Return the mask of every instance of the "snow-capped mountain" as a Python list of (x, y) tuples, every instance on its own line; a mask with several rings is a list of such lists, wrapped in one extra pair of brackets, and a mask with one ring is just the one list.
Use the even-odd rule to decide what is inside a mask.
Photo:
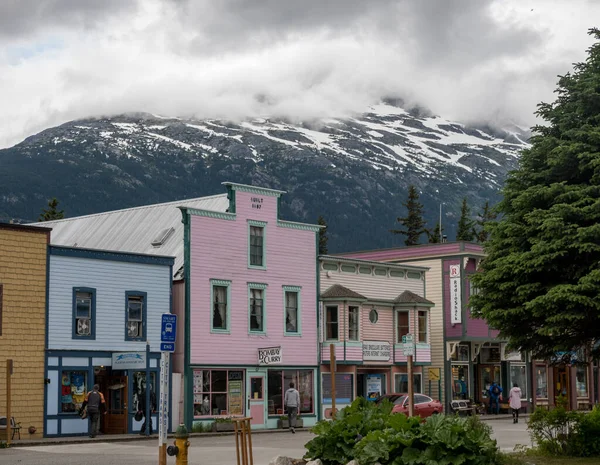
[(329, 222), (331, 251), (400, 245), (403, 237), (389, 234), (397, 216), (404, 215), (403, 203), (409, 183), (420, 189), (430, 226), (434, 228), (442, 202), (445, 231), (452, 240), (461, 198), (467, 197), (475, 215), (486, 200), (496, 201), (507, 171), (515, 167), (519, 151), (527, 145), (528, 132), (519, 129), (499, 131), (483, 127), (470, 127), (435, 116), (418, 109), (409, 111), (389, 103), (382, 103), (355, 117), (298, 123), (267, 119), (255, 119), (238, 122), (173, 118), (146, 114), (134, 114), (74, 121), (44, 131), (11, 148), (0, 151), (0, 220), (11, 218), (35, 220), (49, 197), (57, 197), (68, 216), (72, 216), (145, 204), (222, 193), (221, 182), (226, 180), (275, 188), (289, 191), (283, 199), (282, 216), (291, 220), (313, 222), (322, 214)]

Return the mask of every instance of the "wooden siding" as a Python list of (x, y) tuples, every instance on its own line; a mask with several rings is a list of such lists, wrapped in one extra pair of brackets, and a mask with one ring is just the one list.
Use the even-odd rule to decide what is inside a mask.
[[(147, 338), (150, 343), (151, 351), (160, 351), (160, 336), (161, 314), (170, 312), (170, 285), (171, 279), (169, 266), (122, 262), (76, 257), (55, 256), (51, 254), (50, 259), (48, 343), (48, 349), (78, 350), (141, 351), (145, 350), (145, 341), (125, 341), (125, 291), (139, 291), (147, 293), (147, 307), (146, 324)], [(95, 340), (83, 339), (79, 340), (72, 338), (73, 299), (73, 287), (87, 287), (96, 289), (96, 303)]]
[[(258, 364), (258, 348), (282, 346), (283, 365), (295, 365), (316, 366), (318, 359), (316, 280), (316, 235), (314, 231), (287, 228), (277, 225), (277, 198), (270, 196), (236, 191), (236, 216), (234, 220), (228, 220), (195, 215), (191, 215), (191, 297), (191, 364)], [(230, 333), (211, 333), (212, 304), (210, 279), (230, 280)], [(261, 283), (267, 285), (264, 294), (266, 321), (264, 334), (249, 334), (248, 283)], [(248, 220), (265, 222), (266, 269), (252, 269), (248, 267)], [(283, 286), (300, 286), (301, 324), (301, 336), (284, 336), (284, 295)], [(258, 204), (251, 198), (261, 198), (260, 209), (251, 207)]]

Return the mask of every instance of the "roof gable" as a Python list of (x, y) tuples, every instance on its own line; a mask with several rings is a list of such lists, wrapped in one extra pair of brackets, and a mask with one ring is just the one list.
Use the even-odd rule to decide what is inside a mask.
[(403, 292), (394, 300), (394, 304), (418, 304), (423, 305), (434, 306), (435, 304), (425, 298), (420, 296), (409, 290)]
[(354, 291), (339, 284), (335, 284), (330, 287), (325, 291), (321, 294), (321, 298), (326, 299), (344, 299), (363, 300), (367, 300), (366, 297)]

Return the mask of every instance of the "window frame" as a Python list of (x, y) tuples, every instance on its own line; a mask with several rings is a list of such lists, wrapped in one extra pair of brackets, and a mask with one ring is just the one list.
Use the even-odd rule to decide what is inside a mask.
[[(324, 322), (325, 338), (326, 341), (339, 341), (340, 337), (340, 333), (339, 329), (340, 323), (340, 318), (339, 305), (326, 305), (325, 308)], [(328, 317), (329, 312), (327, 311), (331, 308), (336, 308), (336, 330), (337, 336), (334, 338), (328, 338), (328, 324), (329, 326)]]
[[(125, 341), (147, 341), (147, 304), (148, 306), (147, 292), (139, 291), (125, 291), (125, 320), (124, 329)], [(136, 337), (129, 337), (128, 332), (127, 326), (129, 319), (129, 297), (142, 297), (142, 334)]]
[[(293, 369), (273, 368), (267, 370), (264, 388), (264, 398), (267, 404), (267, 413), (268, 417), (280, 416), (282, 414), (276, 411), (284, 409), (284, 401), (285, 393), (289, 387), (289, 382), (286, 386), (286, 378), (289, 380), (290, 373), (300, 396), (300, 401), (301, 405), (298, 407), (297, 414), (299, 418), (301, 415), (312, 416), (317, 413), (317, 408), (316, 404), (317, 400), (316, 388), (316, 384), (318, 377), (313, 369)], [(310, 401), (311, 411), (303, 411), (304, 390), (302, 388), (300, 381), (300, 374), (305, 375), (310, 374), (311, 382)], [(272, 377), (276, 377), (281, 379), (281, 394), (269, 391), (271, 384), (268, 380)], [(274, 412), (271, 412), (268, 406), (270, 398), (281, 395), (281, 409), (278, 409), (279, 405), (273, 405)]]
[[(410, 334), (411, 325), (410, 324), (410, 312), (411, 311), (402, 309), (400, 310), (396, 310), (396, 343), (402, 343), (402, 336), (407, 335), (405, 334)], [(406, 327), (407, 331), (406, 333), (401, 335), (399, 329), (399, 316), (401, 313), (406, 315), (408, 319), (407, 325)]]
[[(247, 237), (248, 245), (247, 249), (248, 257), (248, 269), (267, 270), (266, 257), (266, 249), (267, 241), (266, 243), (267, 231), (267, 222), (254, 220), (247, 220), (248, 226)], [(253, 265), (251, 262), (251, 246), (252, 228), (262, 228), (262, 265)]]
[[(77, 340), (96, 340), (96, 288), (80, 287), (72, 287), (72, 339)], [(90, 335), (77, 335), (77, 293), (87, 293), (91, 294), (90, 323)]]
[[(248, 298), (247, 302), (248, 310), (248, 333), (251, 335), (263, 335), (267, 333), (267, 328), (266, 301), (267, 295), (266, 291), (268, 285), (263, 283), (248, 283)], [(251, 329), (251, 322), (252, 308), (251, 304), (252, 296), (252, 290), (260, 290), (262, 293), (262, 330), (255, 330)]]
[[(283, 310), (284, 312), (283, 316), (284, 336), (288, 336), (295, 337), (302, 336), (302, 322), (301, 299), (301, 286), (285, 285), (282, 286), (283, 294)], [(297, 305), (296, 312), (296, 318), (297, 322), (296, 326), (297, 330), (293, 332), (288, 331), (286, 322), (287, 316), (287, 293), (296, 293), (297, 297), (296, 304)]]
[[(349, 342), (361, 342), (360, 325), (360, 306), (356, 305), (348, 306), (348, 332), (347, 337)], [(356, 310), (357, 315), (356, 318), (356, 339), (351, 338), (351, 325), (352, 323), (351, 318), (351, 314), (352, 310)]]
[[(241, 401), (242, 416), (247, 412), (245, 399), (246, 397), (246, 370), (239, 368), (194, 367), (192, 367), (192, 380), (195, 377), (195, 372), (202, 371), (204, 377), (204, 372), (209, 371), (209, 391), (204, 391), (202, 385), (198, 391), (192, 381), (192, 393), (193, 397), (192, 401), (193, 419), (205, 419), (218, 417), (222, 415), (222, 409), (216, 414), (213, 413), (213, 395), (225, 395), (225, 402), (227, 414), (230, 415), (230, 382), (235, 381), (240, 381), (242, 390), (241, 395), (242, 403)], [(223, 370), (226, 374), (226, 380), (225, 391), (221, 391), (213, 390), (213, 372), (222, 372)], [(196, 415), (196, 406), (202, 404), (196, 402), (196, 395), (204, 396), (208, 394), (209, 402), (209, 414), (204, 414)], [(230, 372), (241, 372), (241, 379), (230, 379)]]
[[(416, 319), (416, 323), (417, 343), (425, 344), (429, 344), (429, 311), (420, 309), (421, 310), (417, 310)], [(425, 339), (423, 342), (421, 339), (421, 332), (419, 326), (422, 312), (425, 316)]]
[[(210, 332), (220, 334), (230, 334), (231, 330), (231, 287), (232, 281), (228, 280), (216, 279), (210, 279), (210, 317)], [(214, 287), (226, 287), (226, 325), (225, 329), (217, 328), (213, 327), (214, 319), (213, 321), (214, 303)]]

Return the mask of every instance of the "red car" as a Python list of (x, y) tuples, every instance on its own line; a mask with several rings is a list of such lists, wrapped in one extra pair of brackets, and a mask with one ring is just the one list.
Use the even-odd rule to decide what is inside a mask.
[[(414, 396), (414, 415), (424, 418), (428, 417), (434, 414), (438, 414), (443, 412), (443, 405), (439, 400), (435, 400), (428, 396), (417, 393)], [(377, 401), (378, 404), (385, 399), (387, 399), (394, 404), (392, 413), (403, 413), (408, 415), (408, 394), (404, 393), (392, 393), (381, 396)]]

